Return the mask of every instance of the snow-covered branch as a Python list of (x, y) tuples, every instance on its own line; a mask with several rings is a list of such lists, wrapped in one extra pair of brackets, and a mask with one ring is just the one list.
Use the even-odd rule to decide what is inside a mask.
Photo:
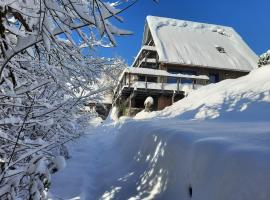
[[(53, 0), (31, 0), (27, 1), (9, 0), (0, 1), (0, 59), (1, 65), (0, 74), (0, 199), (46, 199), (46, 192), (50, 185), (50, 175), (64, 166), (64, 157), (69, 157), (64, 143), (80, 136), (83, 132), (89, 118), (94, 113), (84, 113), (85, 107), (89, 102), (99, 99), (111, 90), (111, 84), (108, 88), (108, 83), (114, 79), (120, 66), (125, 66), (124, 62), (118, 58), (112, 59), (98, 58), (91, 55), (92, 49), (98, 46), (112, 46), (115, 42), (114, 36), (131, 34), (131, 32), (116, 28), (109, 20), (113, 18), (123, 21), (118, 15), (137, 1), (110, 3), (99, 0), (63, 0), (59, 1)], [(91, 51), (84, 51), (88, 47)]]

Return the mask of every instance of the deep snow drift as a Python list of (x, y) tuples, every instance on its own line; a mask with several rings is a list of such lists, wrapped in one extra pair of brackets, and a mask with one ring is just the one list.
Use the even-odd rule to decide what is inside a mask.
[(53, 179), (53, 198), (94, 200), (98, 199), (107, 200), (111, 199), (148, 200), (152, 199), (203, 200), (270, 200), (270, 194), (270, 111), (270, 66), (256, 70), (246, 77), (235, 80), (228, 80), (214, 85), (210, 85), (192, 93), (186, 98), (163, 111), (147, 114), (139, 114), (136, 118), (149, 118), (144, 120), (122, 119), (116, 124), (106, 124), (94, 130), (95, 135), (88, 136), (73, 144), (74, 149), (73, 158), (67, 162), (67, 168)]
[(107, 190), (114, 194), (114, 199), (146, 199), (217, 200), (266, 200), (270, 199), (270, 176), (269, 172), (270, 162), (270, 136), (269, 132), (270, 128), (270, 123), (241, 123), (197, 122), (193, 121), (181, 122), (174, 120), (163, 119), (165, 120), (159, 120), (139, 122), (128, 122), (124, 124), (116, 140), (115, 149), (115, 154), (123, 158), (119, 164), (111, 167), (111, 173), (106, 175), (110, 183)]

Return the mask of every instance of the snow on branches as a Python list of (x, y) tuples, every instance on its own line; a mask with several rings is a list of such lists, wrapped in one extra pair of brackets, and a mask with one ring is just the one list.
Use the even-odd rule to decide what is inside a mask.
[[(0, 42), (1, 56), (4, 60), (3, 65), (0, 70), (0, 75), (2, 76), (3, 71), (8, 62), (12, 61), (15, 56), (25, 50), (31, 56), (38, 52), (33, 49), (38, 48), (35, 44), (42, 42), (46, 50), (50, 52), (52, 43), (59, 45), (59, 39), (64, 38), (75, 46), (86, 46), (90, 48), (97, 45), (103, 45), (101, 39), (107, 38), (112, 45), (116, 45), (114, 35), (127, 35), (132, 33), (128, 31), (119, 29), (110, 23), (109, 19), (114, 18), (122, 22), (122, 18), (117, 15), (131, 5), (128, 5), (123, 9), (115, 8), (121, 6), (121, 2), (113, 3), (106, 3), (102, 0), (63, 0), (59, 1), (53, 0), (29, 0), (25, 1), (19, 0), (12, 1), (8, 0), (0, 1)], [(100, 34), (97, 36), (97, 32)]]
[(260, 56), (258, 64), (259, 67), (263, 67), (262, 66), (270, 64), (270, 50), (268, 50), (268, 51)]
[[(0, 3), (0, 61), (1, 65), (0, 72), (0, 199), (46, 199), (46, 192), (50, 185), (50, 175), (64, 166), (64, 157), (68, 157), (65, 143), (81, 135), (87, 123), (88, 115), (80, 114), (88, 102), (98, 98), (111, 90), (111, 84), (117, 75), (120, 67), (125, 65), (119, 58), (112, 59), (98, 58), (92, 55), (91, 49), (97, 46), (110, 46), (115, 45), (114, 35), (125, 35), (131, 32), (119, 29), (108, 20), (112, 18), (123, 21), (118, 15), (136, 1), (129, 3), (107, 3), (101, 0), (3, 0)], [(85, 51), (85, 47), (91, 50)]]
[[(42, 59), (37, 62), (19, 62), (11, 68), (12, 74), (6, 74), (0, 88), (0, 152), (1, 156), (0, 165), (1, 165), (0, 188), (8, 185), (9, 189), (12, 189), (15, 177), (18, 183), (23, 183), (15, 186), (14, 192), (20, 196), (27, 179), (31, 186), (33, 179), (45, 185), (38, 186), (39, 190), (32, 194), (23, 194), (25, 199), (41, 194), (46, 185), (49, 186), (47, 175), (47, 171), (52, 172), (56, 170), (49, 170), (51, 165), (53, 165), (53, 157), (58, 155), (67, 157), (68, 154), (64, 145), (65, 143), (78, 137), (82, 134), (87, 124), (88, 117), (80, 113), (88, 102), (98, 98), (112, 89), (106, 84), (100, 82), (101, 77), (118, 67), (119, 61), (115, 59), (87, 58), (83, 61), (79, 61), (74, 58), (65, 59), (63, 54), (60, 62), (52, 57), (50, 59), (51, 65)], [(29, 174), (26, 169), (31, 167), (31, 161), (37, 156), (42, 157), (40, 162), (33, 162), (38, 165), (42, 161), (46, 174)], [(0, 190), (1, 199), (9, 196), (11, 190), (4, 191)]]

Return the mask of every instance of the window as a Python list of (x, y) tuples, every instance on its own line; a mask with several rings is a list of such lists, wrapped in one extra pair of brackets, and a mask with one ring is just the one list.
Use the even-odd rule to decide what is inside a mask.
[(209, 73), (209, 82), (211, 83), (215, 83), (219, 82), (219, 74), (217, 73)]
[(172, 77), (168, 77), (167, 79), (167, 83), (177, 83), (177, 78)]
[(147, 82), (152, 82), (156, 83), (157, 81), (157, 77), (153, 77), (149, 76), (148, 78), (147, 76)]
[[(190, 70), (184, 70), (186, 71), (182, 71), (179, 73), (186, 75), (196, 75), (198, 74), (194, 71)], [(190, 85), (193, 81), (194, 80), (188, 79), (181, 79), (181, 83), (190, 83)]]
[[(181, 73), (179, 74), (190, 75), (197, 75), (196, 71), (190, 70), (184, 70), (180, 71), (172, 70), (168, 70), (168, 72), (173, 74), (177, 74)], [(168, 77), (168, 83), (177, 83), (177, 78), (170, 77), (169, 79)], [(190, 83), (190, 85), (193, 81), (190, 79), (183, 79), (182, 77), (181, 82), (182, 83)]]
[(223, 47), (219, 46), (215, 46), (216, 49), (221, 53), (226, 53), (225, 49)]
[(145, 81), (145, 76), (138, 76), (138, 81)]
[[(168, 77), (167, 79), (167, 83), (177, 83), (177, 78), (172, 77)], [(179, 74), (180, 72), (176, 70), (168, 69), (168, 72), (172, 74)]]
[(157, 77), (149, 76), (145, 77), (147, 76), (144, 76), (140, 75), (139, 77), (138, 75), (138, 81), (142, 81), (143, 82), (147, 80), (147, 82), (157, 82)]

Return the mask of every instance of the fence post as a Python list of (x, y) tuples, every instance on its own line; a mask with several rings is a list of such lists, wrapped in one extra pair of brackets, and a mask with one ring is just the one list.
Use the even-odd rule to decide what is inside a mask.
[(162, 81), (162, 88), (161, 88), (164, 92), (164, 77), (160, 77)]
[(129, 72), (128, 83), (130, 89), (131, 86), (131, 74)]
[(177, 81), (177, 92), (179, 93), (180, 88), (179, 83), (180, 85), (180, 78), (178, 78)]
[(147, 80), (147, 76), (145, 76), (145, 88), (147, 91), (148, 88), (148, 86), (147, 83), (148, 85)]

